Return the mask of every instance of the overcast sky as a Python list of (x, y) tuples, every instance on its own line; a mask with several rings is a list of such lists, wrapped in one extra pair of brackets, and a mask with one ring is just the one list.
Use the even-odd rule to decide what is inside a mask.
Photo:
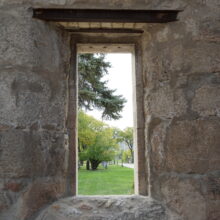
[[(133, 114), (132, 93), (132, 55), (130, 54), (123, 54), (115, 53), (117, 54), (110, 53), (112, 54), (106, 54), (106, 61), (110, 62), (112, 66), (109, 70), (109, 74), (103, 79), (108, 80), (108, 87), (112, 89), (118, 90), (114, 93), (118, 95), (123, 95), (127, 101), (124, 108), (122, 114), (121, 112), (122, 118), (118, 120), (104, 121), (106, 123), (112, 126), (122, 129), (133, 126)], [(100, 112), (96, 110), (94, 111), (87, 111), (87, 114), (91, 115), (100, 120), (101, 120), (101, 112)]]

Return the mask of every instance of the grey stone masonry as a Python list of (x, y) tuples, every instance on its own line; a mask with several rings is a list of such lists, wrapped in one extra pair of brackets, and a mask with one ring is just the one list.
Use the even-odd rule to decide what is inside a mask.
[(90, 197), (82, 196), (75, 197), (71, 197), (59, 200), (51, 205), (43, 211), (41, 213), (35, 220), (167, 220), (167, 216), (165, 212), (165, 208), (160, 204), (150, 198), (141, 196), (88, 196)]
[[(220, 214), (220, 21), (220, 0), (214, 0), (20, 0), (0, 0), (0, 220), (33, 220), (38, 215), (38, 220), (44, 220), (101, 219), (128, 219), (209, 220), (220, 220)], [(76, 114), (77, 110), (77, 81), (76, 67), (75, 56), (72, 39), (76, 38), (77, 33), (71, 33), (66, 30), (64, 25), (38, 20), (32, 17), (32, 8), (133, 9), (183, 9), (176, 22), (138, 25), (134, 24), (119, 24), (113, 28), (129, 27), (142, 29), (136, 45), (136, 82), (135, 86), (136, 98), (136, 115), (141, 121), (135, 130), (141, 134), (138, 157), (139, 170), (134, 170), (142, 180), (139, 185), (148, 191), (148, 195), (160, 202), (158, 203), (148, 198), (136, 197), (127, 198), (117, 197), (73, 197), (54, 202), (62, 198), (76, 194), (77, 182), (77, 169), (73, 165), (77, 160)], [(104, 33), (101, 42), (96, 33), (88, 33), (94, 38), (92, 43), (128, 43), (112, 33), (114, 42), (107, 42), (109, 35)], [(172, 214), (167, 217), (164, 206), (168, 210), (172, 210)], [(88, 23), (91, 28), (97, 28), (96, 24)], [(130, 40), (131, 36), (126, 33), (126, 38)], [(65, 24), (75, 28), (74, 24)], [(85, 37), (83, 43), (89, 43)], [(101, 22), (97, 27), (102, 27)]]

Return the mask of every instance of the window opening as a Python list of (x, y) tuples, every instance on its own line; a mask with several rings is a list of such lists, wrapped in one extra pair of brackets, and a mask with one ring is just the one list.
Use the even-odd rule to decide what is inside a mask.
[[(133, 123), (133, 108), (132, 69), (132, 53), (120, 53), (120, 46), (117, 47), (118, 53), (91, 53), (94, 49), (91, 45), (86, 49), (87, 53), (78, 52), (78, 102), (79, 106), (78, 117), (78, 195), (125, 195), (134, 194), (134, 186), (135, 182), (134, 177), (134, 158)], [(108, 49), (106, 45), (101, 48), (105, 51)]]

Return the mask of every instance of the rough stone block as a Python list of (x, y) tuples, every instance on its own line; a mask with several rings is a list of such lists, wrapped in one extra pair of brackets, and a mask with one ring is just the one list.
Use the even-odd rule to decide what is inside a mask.
[(160, 185), (163, 199), (169, 208), (170, 208), (175, 212), (181, 217), (183, 218), (180, 219), (207, 220), (206, 211), (206, 203), (205, 199), (202, 194), (199, 190), (199, 186), (200, 182), (196, 180), (192, 179), (185, 179), (180, 177), (170, 176), (160, 178)]
[(17, 130), (8, 130), (0, 132), (0, 177), (11, 178), (38, 177), (58, 175), (62, 176), (65, 175), (65, 160), (67, 152), (64, 147), (64, 138), (62, 133), (50, 132), (45, 131), (39, 132), (33, 132)]
[(65, 80), (59, 81), (58, 83), (57, 78), (52, 78), (52, 74), (50, 74), (46, 77), (40, 76), (36, 73), (23, 71), (16, 71), (6, 70), (1, 72), (0, 79), (0, 105), (2, 106), (0, 109), (0, 126), (6, 126), (28, 128), (35, 126), (35, 129), (41, 128), (45, 128), (49, 129), (49, 126), (55, 130), (63, 129), (64, 125), (65, 115), (65, 94), (66, 84)]
[[(220, 151), (219, 146), (220, 138), (219, 134), (220, 130), (220, 124), (218, 118), (211, 120), (202, 120), (182, 121), (178, 121), (171, 123), (168, 121), (162, 121), (158, 119), (156, 124), (156, 118), (154, 121), (155, 126), (152, 130), (150, 141), (151, 145), (151, 153), (150, 157), (151, 165), (153, 173), (169, 172), (196, 173), (204, 173), (212, 171), (218, 170), (220, 163)], [(150, 127), (154, 124), (151, 122)]]
[(145, 8), (154, 9), (171, 9), (169, 8), (175, 9), (181, 7), (182, 7), (186, 4), (181, 0), (171, 0), (163, 2), (156, 1), (152, 2), (153, 1), (139, 0), (123, 0), (125, 1), (117, 0), (104, 0), (106, 1), (100, 0), (94, 0), (90, 1), (80, 0), (49, 0), (46, 2), (43, 0), (35, 0), (34, 3), (37, 6), (42, 6), (46, 7), (50, 6), (61, 7), (66, 7), (85, 8), (85, 2), (88, 8), (102, 8), (121, 9), (125, 8), (134, 9), (141, 9)]
[(205, 219), (203, 220), (212, 219), (218, 219), (220, 212), (219, 213), (220, 195), (219, 191), (220, 177), (220, 172), (214, 172), (208, 174), (202, 175), (184, 174), (170, 173), (166, 173), (162, 174), (153, 180), (153, 196), (157, 198), (158, 197), (166, 203), (169, 208), (173, 210), (173, 214), (175, 213), (182, 219), (194, 219), (198, 220)]
[(218, 172), (210, 173), (204, 178), (203, 184), (206, 186), (204, 193), (208, 201), (219, 201), (220, 203), (220, 171), (216, 171)]
[(220, 204), (220, 200), (216, 200), (212, 201), (209, 201), (207, 205), (208, 212), (207, 219), (210, 220), (216, 220), (220, 219), (220, 208), (219, 210)]
[(0, 178), (0, 215), (0, 219), (7, 219), (6, 217), (4, 218), (1, 215), (2, 213), (6, 212), (15, 204), (26, 189), (30, 181), (29, 179), (23, 178), (14, 178), (10, 179), (6, 178)]
[(214, 118), (213, 120), (203, 120), (183, 121), (179, 121), (171, 125), (167, 133), (166, 145), (165, 149), (167, 169), (171, 171), (187, 173), (204, 173), (212, 171), (217, 170), (220, 165), (220, 147), (219, 149), (220, 137), (219, 135), (220, 131), (220, 124), (218, 118)]
[(161, 120), (159, 119), (154, 119), (149, 125), (149, 127), (153, 127), (154, 125), (154, 128), (150, 136), (151, 150), (151, 155), (150, 153), (151, 160), (150, 158), (151, 163), (152, 171), (156, 172), (160, 172), (165, 169), (166, 161), (166, 145), (165, 147), (166, 141), (166, 132), (168, 125), (166, 122), (161, 122)]
[(220, 86), (212, 86), (206, 85), (196, 90), (195, 95), (192, 102), (192, 110), (197, 112), (200, 115), (204, 117), (209, 116), (219, 116), (220, 118), (220, 95), (219, 97), (220, 91)]
[(32, 18), (32, 11), (28, 7), (28, 6), (18, 7), (8, 7), (0, 9), (0, 18), (1, 22), (0, 31), (0, 40), (1, 44), (0, 49), (0, 65), (10, 67), (18, 67), (41, 69), (41, 71), (56, 72), (63, 72), (64, 68), (63, 63), (69, 54), (69, 49), (65, 46), (68, 45), (68, 40), (61, 40), (64, 36), (62, 30), (58, 30), (55, 26), (49, 24)]
[(218, 52), (220, 48), (218, 44), (212, 44), (204, 42), (201, 45), (201, 42), (197, 41), (192, 41), (193, 46), (189, 43), (186, 47), (184, 51), (183, 60), (184, 65), (188, 67), (188, 71), (184, 74), (191, 73), (196, 73), (198, 74), (206, 72), (207, 73), (214, 73), (219, 71), (220, 70), (220, 66), (218, 56)]
[(145, 97), (145, 114), (147, 115), (151, 115), (155, 117), (164, 118), (171, 118), (180, 116), (185, 113), (186, 113), (187, 107), (187, 102), (185, 99), (183, 91), (180, 89), (176, 90), (172, 90), (169, 86), (165, 86), (155, 91), (150, 91)]
[(50, 177), (43, 179), (39, 179), (31, 184), (21, 198), (21, 206), (19, 215), (20, 219), (28, 219), (37, 211), (45, 205), (46, 205), (59, 198), (64, 195), (65, 189), (65, 180), (61, 178), (51, 178)]
[(72, 197), (60, 200), (56, 202), (47, 208), (38, 216), (36, 220), (70, 220), (68, 219), (75, 220), (106, 220), (104, 219), (113, 220), (140, 220), (144, 219), (149, 220), (163, 220), (167, 219), (166, 210), (162, 205), (155, 201), (147, 197), (135, 196), (123, 196), (118, 197), (113, 196), (107, 197), (97, 197)]
[[(11, 189), (2, 188), (0, 195), (0, 219), (3, 220), (9, 219), (12, 220), (26, 220), (30, 218), (37, 211), (45, 205), (54, 201), (62, 196), (65, 190), (65, 179), (61, 178), (51, 177), (44, 178), (40, 178), (34, 181), (30, 179), (26, 179), (25, 181), (21, 179), (14, 180), (13, 184), (19, 184), (19, 183), (23, 185), (23, 190), (19, 193), (12, 192)], [(5, 186), (12, 185), (12, 179), (11, 182), (6, 183)]]

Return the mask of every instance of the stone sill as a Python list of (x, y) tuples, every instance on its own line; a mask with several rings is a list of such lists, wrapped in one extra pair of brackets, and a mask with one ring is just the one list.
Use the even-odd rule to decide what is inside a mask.
[(100, 220), (104, 219), (113, 220), (142, 220), (140, 219), (165, 220), (166, 218), (165, 207), (164, 209), (163, 205), (149, 197), (142, 196), (136, 195), (112, 195), (108, 196), (78, 196), (61, 199), (55, 202), (40, 213), (36, 220), (77, 220)]

